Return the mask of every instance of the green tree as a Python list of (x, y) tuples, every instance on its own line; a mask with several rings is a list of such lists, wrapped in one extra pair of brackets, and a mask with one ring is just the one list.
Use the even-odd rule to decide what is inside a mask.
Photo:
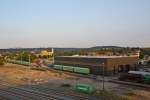
[(37, 57), (31, 53), (29, 52), (21, 52), (19, 53), (18, 54), (18, 55), (16, 59), (19, 60), (25, 61), (29, 61), (29, 57), (30, 55), (30, 59), (32, 63)]
[(142, 59), (144, 58), (144, 53), (142, 52), (140, 52), (140, 54), (139, 58)]

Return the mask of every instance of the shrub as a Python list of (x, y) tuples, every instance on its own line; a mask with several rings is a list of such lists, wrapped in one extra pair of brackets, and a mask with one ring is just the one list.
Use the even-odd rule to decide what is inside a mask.
[(47, 71), (47, 68), (31, 68), (31, 70), (43, 71)]
[(0, 65), (4, 65), (4, 61), (5, 62), (3, 58), (1, 56), (0, 59)]
[(61, 87), (71, 87), (71, 85), (69, 84), (61, 84)]

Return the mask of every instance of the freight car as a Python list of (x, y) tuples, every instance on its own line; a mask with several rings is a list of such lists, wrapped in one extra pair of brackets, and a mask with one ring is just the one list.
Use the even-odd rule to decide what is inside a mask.
[(138, 74), (134, 74), (126, 73), (122, 73), (124, 74), (120, 74), (119, 80), (124, 81), (128, 81), (138, 83), (143, 83), (145, 81), (143, 80), (144, 78), (142, 75)]
[(74, 72), (79, 73), (85, 74), (89, 74), (90, 73), (90, 69), (88, 68), (75, 67), (74, 68)]
[(22, 65), (29, 66), (31, 64), (29, 62), (17, 60), (9, 60), (8, 62), (10, 63)]
[(63, 66), (59, 65), (54, 65), (54, 67), (53, 68), (58, 70), (62, 70), (63, 68)]
[(149, 84), (150, 84), (150, 75), (145, 75), (144, 78), (144, 83)]
[(54, 67), (53, 68), (57, 70), (60, 70), (72, 72), (83, 74), (90, 74), (90, 69), (88, 68), (83, 68), (79, 67), (69, 66), (58, 65), (54, 65)]
[(83, 84), (76, 84), (74, 88), (75, 91), (84, 93), (89, 94), (91, 94), (95, 92), (96, 90), (96, 89), (93, 85)]
[(146, 75), (150, 75), (150, 72), (138, 71), (130, 71), (127, 73), (131, 74), (135, 74), (145, 76)]
[(70, 66), (63, 66), (63, 70), (66, 71), (74, 72), (74, 67)]
[(55, 66), (53, 64), (49, 64), (47, 65), (49, 68), (53, 68)]

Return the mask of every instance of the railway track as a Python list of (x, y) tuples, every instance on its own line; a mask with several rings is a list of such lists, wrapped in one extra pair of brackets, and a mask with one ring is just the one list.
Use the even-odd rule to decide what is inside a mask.
[[(144, 86), (146, 85), (145, 84), (141, 84), (130, 82), (122, 82), (118, 80), (119, 81), (112, 79), (108, 79), (110, 80), (105, 80), (105, 82), (114, 83), (116, 84), (127, 85), (131, 87), (135, 87), (145, 90), (150, 91), (149, 87), (150, 87), (149, 85)], [(96, 76), (88, 75), (84, 75), (76, 73), (69, 72), (63, 71), (62, 72), (69, 75), (75, 76), (81, 78), (79, 77), (85, 78), (94, 79), (96, 81), (101, 81), (103, 80), (97, 79), (97, 77)], [(51, 71), (58, 72), (61, 70), (49, 69)]]
[(6, 98), (6, 100), (72, 100), (65, 97), (62, 97), (58, 95), (50, 94), (43, 93), (41, 92), (28, 89), (23, 88), (11, 87), (7, 84), (3, 83), (1, 85), (0, 83), (0, 87), (7, 87), (5, 88), (1, 88), (0, 91), (0, 96), (4, 98)]
[(130, 82), (117, 80), (111, 80), (107, 82), (111, 82), (117, 84), (121, 84), (127, 86), (129, 86), (135, 88), (136, 87), (138, 89), (147, 90), (145, 91), (150, 91), (150, 85), (138, 83)]
[(45, 93), (52, 93), (63, 96), (67, 96), (74, 100), (97, 100), (97, 99), (91, 96), (85, 96), (77, 94), (74, 94), (71, 92), (58, 91), (58, 90), (50, 88), (47, 86), (34, 86), (30, 87), (31, 89), (44, 92)]
[[(16, 94), (16, 93), (4, 90), (0, 90), (0, 96), (2, 96), (2, 98), (5, 98), (7, 100), (32, 100), (30, 98), (20, 95)], [(3, 99), (2, 99), (2, 100), (3, 100)]]
[(85, 97), (69, 93), (66, 93), (68, 94), (58, 91), (57, 91), (54, 89), (48, 89), (45, 87), (46, 88), (42, 87), (41, 88), (35, 87), (18, 87), (20, 88), (16, 87), (10, 87), (9, 84), (3, 83), (2, 84), (1, 82), (0, 87), (6, 87), (8, 88), (4, 88), (0, 89), (0, 96), (7, 98), (3, 100), (96, 100), (96, 99), (88, 97)]
[(70, 72), (68, 71), (58, 70), (50, 68), (47, 70), (58, 73), (61, 72), (62, 72), (69, 75), (80, 77), (87, 78), (96, 79), (96, 76), (90, 75), (86, 75), (78, 73)]
[(11, 100), (9, 99), (8, 99), (2, 96), (0, 96), (0, 100)]

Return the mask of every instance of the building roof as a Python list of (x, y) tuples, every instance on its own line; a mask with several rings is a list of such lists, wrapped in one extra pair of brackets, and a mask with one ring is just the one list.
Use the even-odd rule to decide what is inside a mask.
[(139, 57), (137, 56), (58, 56), (61, 57), (65, 57), (70, 58), (68, 57), (73, 58), (120, 58), (133, 57)]

